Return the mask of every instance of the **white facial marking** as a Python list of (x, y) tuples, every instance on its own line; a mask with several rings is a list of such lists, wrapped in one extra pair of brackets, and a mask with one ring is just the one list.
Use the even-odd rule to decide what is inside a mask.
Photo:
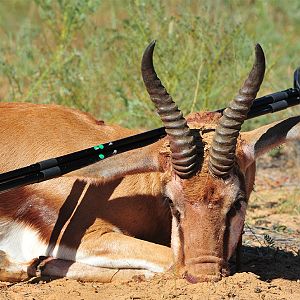
[(179, 232), (179, 225), (175, 217), (173, 215), (172, 220), (172, 225), (171, 242), (171, 248), (174, 256), (174, 260), (177, 261), (180, 256), (181, 246)]
[[(240, 181), (238, 177), (234, 175), (235, 176), (230, 176), (229, 178), (225, 180), (225, 187), (221, 192), (223, 197), (225, 197), (228, 195), (230, 195), (231, 199), (236, 199), (241, 189)], [(224, 207), (224, 209), (228, 210), (229, 209), (228, 207)]]

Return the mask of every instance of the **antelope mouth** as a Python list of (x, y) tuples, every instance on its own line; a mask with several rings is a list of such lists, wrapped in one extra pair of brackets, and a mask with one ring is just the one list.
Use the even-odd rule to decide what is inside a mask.
[(186, 270), (183, 274), (183, 278), (187, 280), (187, 281), (191, 283), (208, 282), (213, 282), (220, 281), (224, 277), (229, 275), (229, 269), (228, 264), (223, 258), (212, 256), (201, 256), (196, 258), (187, 259), (185, 263), (185, 270)]

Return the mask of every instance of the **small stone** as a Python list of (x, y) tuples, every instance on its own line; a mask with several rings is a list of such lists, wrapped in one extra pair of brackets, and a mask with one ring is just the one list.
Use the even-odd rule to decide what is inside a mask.
[(261, 293), (262, 291), (260, 287), (256, 287), (254, 290), (255, 293)]
[(226, 295), (230, 298), (232, 298), (236, 297), (236, 294), (232, 293), (234, 292), (230, 292)]

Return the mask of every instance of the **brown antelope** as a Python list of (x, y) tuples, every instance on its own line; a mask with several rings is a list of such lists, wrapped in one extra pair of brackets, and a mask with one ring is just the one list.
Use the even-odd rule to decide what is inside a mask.
[[(158, 272), (172, 270), (192, 282), (218, 280), (228, 273), (228, 261), (233, 254), (241, 237), (248, 199), (253, 187), (255, 174), (255, 160), (270, 149), (288, 141), (300, 138), (300, 116), (293, 117), (247, 132), (239, 132), (262, 82), (265, 68), (265, 59), (261, 48), (258, 44), (255, 51), (256, 59), (250, 74), (235, 98), (229, 105), (222, 116), (218, 113), (200, 112), (191, 114), (185, 119), (180, 111), (157, 77), (152, 62), (154, 42), (145, 51), (142, 62), (142, 72), (145, 85), (166, 129), (167, 136), (148, 146), (121, 154), (61, 177), (41, 183), (14, 189), (0, 194), (0, 248), (1, 252), (0, 279), (14, 281), (38, 275), (102, 281), (127, 280), (136, 275), (149, 277)], [(2, 144), (0, 151), (0, 171), (4, 172), (47, 159), (134, 134), (135, 131), (103, 123), (84, 113), (56, 105), (41, 105), (9, 103), (0, 103), (0, 129)]]

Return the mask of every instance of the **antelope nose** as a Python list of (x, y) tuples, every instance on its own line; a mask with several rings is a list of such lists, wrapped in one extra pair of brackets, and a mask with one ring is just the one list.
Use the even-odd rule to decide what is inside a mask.
[(227, 269), (225, 266), (224, 259), (213, 256), (203, 256), (196, 258), (188, 259), (185, 264), (186, 268), (183, 276), (187, 281), (191, 283), (195, 283), (207, 281), (215, 282), (221, 280), (222, 276), (227, 273)]
[(217, 275), (203, 275), (205, 274), (197, 275), (198, 276), (193, 275), (187, 271), (183, 274), (183, 278), (187, 280), (188, 282), (193, 284), (201, 282), (216, 282), (221, 280), (221, 274)]

